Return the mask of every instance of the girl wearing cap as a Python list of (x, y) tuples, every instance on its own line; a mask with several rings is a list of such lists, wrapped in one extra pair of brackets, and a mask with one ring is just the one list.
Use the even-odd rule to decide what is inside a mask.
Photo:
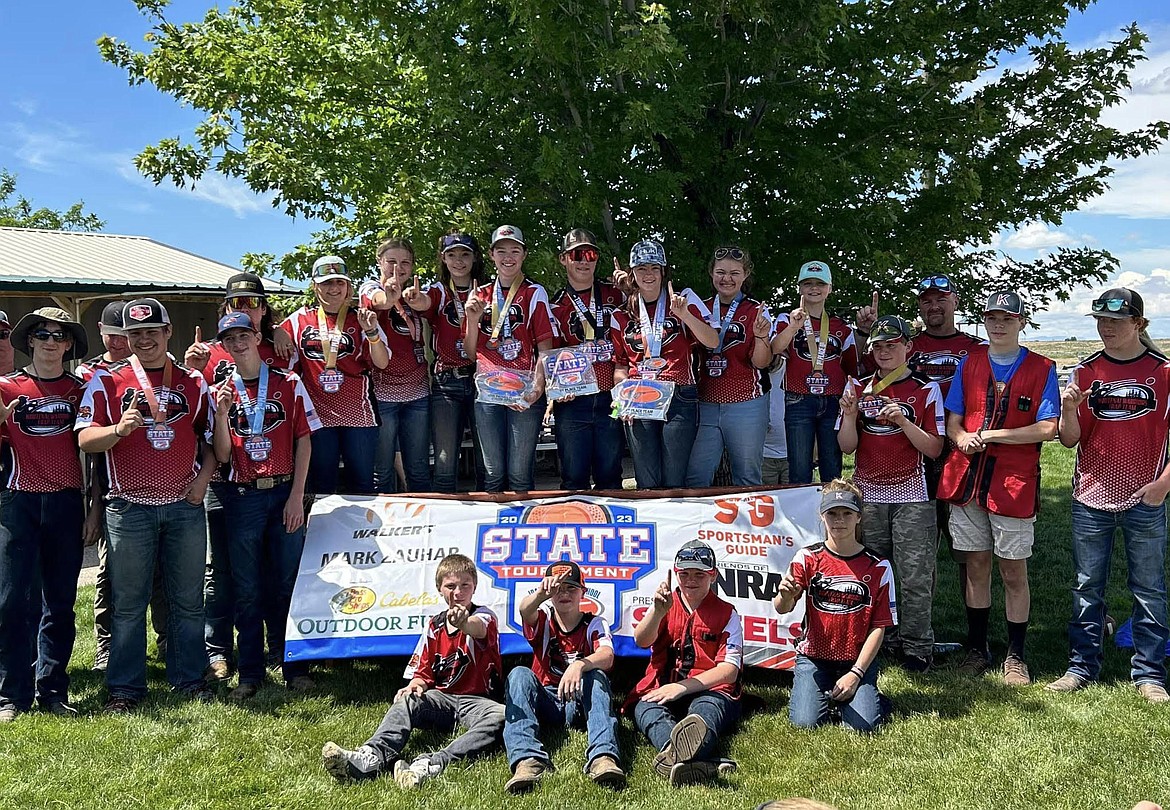
[(35, 698), (44, 708), (59, 716), (75, 716), (77, 711), (69, 705), (67, 668), (76, 636), (74, 605), (83, 556), (82, 539), (83, 512), (82, 475), (78, 444), (73, 425), (85, 389), (81, 379), (65, 371), (64, 362), (86, 355), (87, 341), (84, 329), (63, 310), (47, 306), (22, 317), (11, 334), (12, 345), (31, 358), (29, 365), (0, 379), (0, 420), (3, 426), (3, 490), (0, 494), (0, 648), (0, 722), (8, 722), (30, 709)]
[(802, 638), (797, 645), (797, 656), (789, 708), (791, 722), (799, 727), (812, 728), (829, 722), (832, 704), (836, 702), (843, 722), (857, 731), (872, 732), (884, 717), (877, 685), (878, 657), (886, 629), (897, 624), (894, 578), (890, 563), (861, 545), (862, 493), (854, 483), (836, 479), (823, 488), (820, 510), (825, 531), (825, 541), (800, 549), (782, 578), (773, 606), (780, 615), (791, 613), (801, 595), (806, 596)]
[(708, 323), (717, 332), (718, 342), (714, 349), (701, 348), (698, 384), (699, 424), (686, 478), (687, 488), (709, 487), (726, 448), (730, 459), (733, 486), (762, 486), (763, 446), (768, 429), (769, 381), (766, 371), (773, 357), (769, 341), (772, 328), (771, 319), (761, 303), (746, 296), (745, 289), (753, 267), (750, 253), (734, 245), (717, 247), (708, 267), (716, 295), (703, 303), (710, 312)]
[(859, 357), (853, 331), (842, 319), (827, 314), (825, 307), (832, 290), (832, 274), (824, 262), (813, 261), (803, 265), (797, 278), (801, 305), (790, 313), (777, 316), (777, 331), (772, 343), (773, 352), (786, 356), (786, 409), (785, 418), (790, 484), (812, 483), (814, 444), (816, 448), (820, 481), (829, 481), (839, 476), (843, 466), (836, 430), (839, 403), (847, 377), (858, 375)]
[[(538, 353), (554, 346), (557, 333), (545, 289), (524, 276), (523, 266), (527, 253), (522, 233), (518, 227), (505, 225), (493, 232), (490, 256), (498, 272), (495, 280), (476, 289), (466, 304), (465, 353), (476, 357), (480, 372), (495, 369), (512, 369), (536, 374)], [(543, 377), (537, 374), (534, 387), (521, 402), (510, 406), (477, 402), (475, 427), (483, 453), (486, 472), (485, 489), (490, 492), (532, 490), (536, 447), (546, 406)]]
[(415, 253), (410, 241), (391, 237), (380, 244), (376, 256), (380, 277), (366, 282), (359, 289), (361, 304), (378, 312), (379, 324), (387, 339), (390, 361), (385, 370), (374, 369), (372, 375), (381, 423), (374, 475), (376, 491), (384, 494), (397, 492), (395, 454), (401, 450), (407, 492), (430, 492), (430, 407), (427, 363), (425, 354), (423, 320), (419, 313), (404, 303), (404, 291), (419, 292), (419, 282), (414, 273)]
[(312, 451), (309, 475), (309, 490), (320, 495), (337, 492), (339, 460), (345, 460), (349, 493), (368, 494), (374, 493), (374, 466), (378, 440), (378, 416), (370, 376), (373, 368), (385, 369), (390, 361), (384, 335), (379, 325), (377, 313), (369, 309), (353, 310), (350, 306), (353, 289), (345, 262), (337, 256), (325, 256), (314, 262), (312, 288), (317, 301), (317, 307), (302, 307), (287, 318), (279, 327), (291, 336), (298, 349), (297, 372), (303, 382), (323, 427), (312, 434)]
[(684, 485), (698, 421), (697, 392), (690, 355), (697, 343), (712, 349), (718, 345), (718, 334), (706, 321), (701, 302), (674, 293), (662, 244), (654, 240), (643, 240), (634, 245), (630, 254), (630, 272), (633, 282), (625, 307), (616, 311), (609, 331), (614, 345), (615, 385), (630, 379), (654, 379), (676, 384), (665, 422), (653, 420), (631, 420), (626, 423), (626, 437), (634, 463), (638, 489), (679, 488)]

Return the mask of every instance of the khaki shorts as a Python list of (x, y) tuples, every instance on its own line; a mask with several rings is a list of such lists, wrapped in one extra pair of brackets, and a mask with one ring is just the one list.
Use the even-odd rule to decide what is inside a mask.
[(974, 504), (963, 505), (952, 505), (949, 526), (954, 552), (981, 552), (992, 551), (994, 555), (1003, 559), (1014, 560), (1028, 559), (1032, 553), (1035, 516), (1028, 518), (1018, 518), (995, 515)]

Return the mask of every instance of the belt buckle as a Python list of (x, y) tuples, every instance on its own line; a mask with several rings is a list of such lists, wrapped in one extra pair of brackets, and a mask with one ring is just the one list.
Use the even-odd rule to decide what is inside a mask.
[(255, 488), (259, 490), (267, 490), (272, 489), (275, 485), (275, 479), (271, 477), (267, 477), (263, 478), (259, 478), (255, 480)]

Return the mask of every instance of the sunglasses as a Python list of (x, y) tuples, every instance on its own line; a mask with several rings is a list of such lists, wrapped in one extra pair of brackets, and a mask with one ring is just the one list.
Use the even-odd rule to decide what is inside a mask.
[(580, 262), (589, 262), (598, 260), (599, 256), (598, 249), (591, 247), (577, 247), (568, 251), (568, 255), (571, 261)]
[(720, 247), (715, 250), (713, 258), (717, 261), (726, 258), (730, 258), (735, 261), (743, 261), (745, 254), (739, 247)]
[(1093, 301), (1091, 306), (1093, 312), (1100, 312), (1104, 311), (1115, 312), (1119, 312), (1126, 311), (1132, 313), (1134, 312), (1132, 303), (1122, 298), (1111, 298), (1109, 299), (1098, 299)]
[(952, 292), (953, 290), (950, 280), (945, 276), (934, 276), (922, 279), (918, 284), (917, 288), (919, 292), (925, 292), (934, 289), (946, 293)]
[(5, 340), (9, 339), (11, 333), (11, 329), (4, 329), (0, 331), (0, 340)]
[(64, 342), (68, 339), (71, 339), (71, 335), (67, 332), (63, 330), (58, 330), (52, 331), (44, 329), (40, 329), (31, 333), (32, 337), (40, 341), (45, 342), (52, 340), (58, 343)]
[(675, 563), (688, 562), (699, 562), (709, 569), (715, 569), (715, 561), (713, 552), (709, 549), (695, 548), (689, 549), (682, 549), (675, 555)]
[(454, 247), (464, 247), (471, 250), (471, 240), (467, 235), (461, 234), (451, 234), (443, 236), (441, 244), (441, 249), (445, 251)]
[(234, 309), (241, 309), (245, 308), (252, 309), (258, 308), (264, 303), (264, 298), (257, 296), (237, 296), (228, 299), (228, 304)]

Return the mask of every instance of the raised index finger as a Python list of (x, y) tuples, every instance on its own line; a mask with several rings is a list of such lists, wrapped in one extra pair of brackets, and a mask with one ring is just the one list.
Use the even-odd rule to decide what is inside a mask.
[(203, 342), (202, 337), (201, 326), (196, 325), (194, 329), (194, 343), (198, 344)]
[(675, 296), (675, 292), (673, 288), (673, 284), (672, 281), (668, 281), (668, 291), (669, 295), (673, 298)]
[(879, 292), (875, 290), (872, 296), (872, 308), (876, 316), (878, 310), (879, 304)]

